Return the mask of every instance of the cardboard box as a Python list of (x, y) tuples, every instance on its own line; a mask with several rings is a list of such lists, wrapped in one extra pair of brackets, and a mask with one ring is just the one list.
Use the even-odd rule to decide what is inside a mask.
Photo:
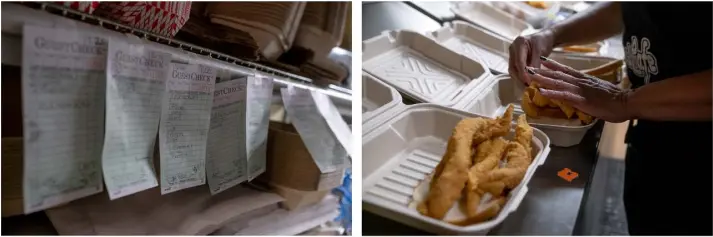
[(322, 173), (308, 151), (296, 130), (292, 125), (275, 122), (270, 122), (268, 137), (267, 158), (267, 169), (266, 174), (262, 177), (269, 183), (303, 191), (317, 191), (330, 190), (339, 186), (342, 184), (345, 168), (343, 167), (333, 172), (326, 173)]
[(24, 214), (23, 191), (23, 137), (3, 137), (1, 142), (2, 150), (2, 217), (6, 217)]
[(275, 192), (285, 199), (282, 203), (282, 207), (288, 210), (295, 210), (299, 209), (303, 207), (310, 206), (316, 204), (320, 202), (331, 192), (330, 190), (316, 191), (302, 191), (293, 189), (278, 185), (271, 185)]

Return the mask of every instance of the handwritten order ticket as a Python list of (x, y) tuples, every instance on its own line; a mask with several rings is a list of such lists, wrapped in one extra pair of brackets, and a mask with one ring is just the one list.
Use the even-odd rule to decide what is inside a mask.
[(248, 77), (247, 102), (247, 147), (248, 169), (248, 181), (253, 179), (265, 171), (266, 167), (267, 138), (269, 125), (269, 116), (273, 90), (272, 78), (264, 78)]
[(159, 137), (160, 141), (161, 171), (161, 193), (164, 194), (191, 187), (205, 184), (205, 169), (206, 143), (210, 121), (210, 115), (213, 102), (213, 94), (216, 75), (216, 69), (208, 66), (174, 61), (167, 83), (167, 89), (164, 99)]
[(245, 104), (247, 83), (247, 78), (241, 78), (239, 79), (226, 81), (216, 84), (213, 99), (213, 106), (210, 121), (210, 128), (208, 138), (208, 148), (206, 162), (206, 169), (209, 187), (213, 194), (219, 193), (244, 181), (247, 179), (246, 126), (246, 108)]
[(23, 184), (24, 208), (25, 214), (38, 211), (102, 191), (101, 160), (104, 113), (104, 89), (107, 43), (105, 39), (81, 33), (77, 30), (45, 28), (25, 25), (23, 37), (23, 65), (22, 69), (24, 144), (24, 180)]
[(140, 44), (132, 44), (118, 40), (110, 42), (108, 51), (106, 98), (106, 131), (102, 159), (102, 163), (105, 181), (110, 198), (115, 199), (141, 191), (158, 185), (155, 172), (153, 168), (153, 157), (161, 110), (161, 105), (170, 67), (170, 54), (153, 50)]
[(288, 115), (299, 134), (307, 149), (322, 173), (326, 173), (333, 172), (344, 166), (347, 155), (346, 151), (330, 128), (327, 122), (322, 116), (309, 90), (291, 87), (281, 89), (281, 92), (286, 111)]

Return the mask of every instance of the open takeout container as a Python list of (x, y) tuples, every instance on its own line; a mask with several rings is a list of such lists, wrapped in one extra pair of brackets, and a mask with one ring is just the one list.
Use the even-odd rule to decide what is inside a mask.
[[(591, 56), (579, 54), (563, 53), (554, 52), (548, 56), (549, 58), (556, 61), (569, 66), (576, 70), (581, 71), (591, 70), (603, 65), (617, 60), (617, 59), (608, 57), (598, 56)], [(602, 74), (596, 76), (601, 79), (617, 84), (622, 80), (624, 72), (623, 66), (621, 66)]]
[[(455, 108), (473, 113), (480, 114), (493, 118), (500, 115), (505, 111), (509, 104), (514, 104), (514, 115), (525, 114), (521, 107), (521, 98), (526, 85), (512, 78), (508, 75), (501, 75), (493, 78), (486, 86), (480, 87), (481, 90), (475, 90), (470, 92)], [(587, 125), (582, 125), (576, 118), (570, 119), (562, 119), (541, 117), (536, 119), (528, 117), (529, 124), (543, 131), (550, 139), (553, 145), (561, 147), (567, 147), (579, 144), (588, 130), (599, 120), (597, 119)]]
[(448, 107), (454, 106), (457, 100), (465, 91), (469, 91), (476, 87), (487, 78), (492, 76), (485, 67), (476, 61), (453, 51), (439, 44), (425, 35), (410, 31), (386, 31), (380, 35), (363, 42), (363, 70), (396, 89), (402, 93), (408, 98), (417, 101), (438, 104)]
[(485, 2), (458, 2), (451, 5), (451, 10), (458, 18), (480, 26), (494, 33), (503, 37), (509, 41), (512, 41), (523, 32), (528, 32), (534, 29), (532, 25), (520, 19)]
[(366, 124), (374, 117), (390, 109), (401, 106), (404, 106), (400, 94), (392, 87), (366, 73), (364, 73), (362, 77), (362, 123)]
[[(507, 216), (518, 208), (528, 190), (527, 186), (537, 168), (545, 162), (550, 150), (550, 139), (541, 131), (534, 128), (532, 144), (534, 159), (521, 183), (509, 194), (507, 202), (498, 215), (489, 221), (468, 226), (457, 226), (444, 221), (421, 215), (417, 210), (409, 206), (416, 188), (422, 182), (431, 174), (445, 153), (447, 142), (456, 124), (462, 119), (468, 117), (485, 117), (485, 116), (431, 104), (417, 104), (394, 109), (382, 115), (382, 119), (363, 135), (363, 206), (365, 210), (422, 230), (439, 234), (479, 235), (486, 234), (493, 228), (504, 221)], [(506, 138), (511, 139), (514, 132), (514, 123), (510, 133)]]
[(554, 48), (553, 50), (554, 52), (565, 53), (584, 55), (591, 56), (598, 56), (606, 54), (606, 53), (609, 48), (609, 44), (605, 41), (600, 41), (598, 42), (586, 44), (578, 45), (576, 46), (583, 47), (592, 48), (596, 50), (593, 52), (582, 52), (567, 50), (567, 48), (566, 47), (562, 47)]
[[(600, 41), (592, 43), (577, 45), (575, 46), (594, 48), (597, 50), (594, 52), (581, 52), (566, 50), (565, 47), (558, 47), (553, 49), (553, 52), (584, 56), (592, 56), (596, 57), (599, 56), (606, 55), (610, 48), (610, 44), (606, 41)], [(523, 36), (536, 33), (540, 31), (539, 29), (528, 29), (524, 31), (519, 34)]]
[(509, 46), (511, 42), (501, 36), (495, 34), (462, 21), (455, 21), (451, 23), (446, 23), (443, 27), (427, 34), (440, 44), (454, 51), (462, 54), (469, 58), (477, 61), (494, 71), (501, 74), (507, 73), (508, 69)]
[[(483, 29), (472, 25), (462, 21), (455, 21), (451, 23), (446, 23), (442, 28), (426, 34), (438, 43), (453, 51), (464, 55), (486, 66), (498, 74), (508, 74), (509, 48), (511, 41), (507, 39)], [(554, 60), (581, 71), (592, 69), (617, 60), (613, 58), (573, 53), (554, 52), (548, 56)], [(611, 72), (611, 76), (603, 79), (616, 83), (621, 79), (620, 71), (621, 67), (616, 70)]]

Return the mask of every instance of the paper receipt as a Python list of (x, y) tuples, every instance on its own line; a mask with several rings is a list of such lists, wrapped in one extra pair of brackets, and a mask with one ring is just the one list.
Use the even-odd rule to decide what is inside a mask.
[(248, 180), (250, 181), (265, 171), (266, 167), (267, 137), (268, 133), (270, 109), (272, 102), (273, 86), (273, 82), (271, 78), (257, 77), (249, 77), (247, 82), (248, 84), (246, 104), (247, 108), (247, 147), (248, 169)]
[(154, 148), (159, 125), (161, 106), (170, 67), (170, 54), (153, 50), (141, 44), (132, 44), (121, 41), (112, 41), (109, 45), (107, 68), (106, 105), (106, 130), (102, 159), (104, 177), (110, 199), (115, 199), (154, 187), (158, 185), (153, 165)]
[(191, 187), (205, 184), (205, 165), (206, 145), (213, 101), (213, 93), (217, 69), (204, 65), (178, 61), (172, 61), (171, 67), (163, 100), (159, 136), (160, 152), (160, 165), (161, 193), (164, 194)]
[(74, 29), (60, 29), (37, 27), (25, 24), (23, 38), (22, 87), (23, 92), (24, 142), (24, 180), (23, 184), (24, 208), (25, 213), (32, 213), (102, 191), (101, 161), (104, 115), (104, 103), (105, 67), (107, 47), (107, 40), (102, 38), (82, 33)]
[(213, 194), (219, 193), (244, 181), (247, 179), (246, 126), (246, 108), (245, 103), (247, 84), (247, 78), (242, 78), (216, 83), (213, 98), (213, 106), (210, 121), (210, 127), (208, 135), (208, 145), (206, 161), (206, 169), (209, 187)]
[(306, 147), (322, 173), (326, 173), (335, 171), (344, 166), (347, 155), (346, 151), (337, 138), (331, 130), (326, 120), (322, 117), (318, 108), (309, 90), (292, 87), (282, 89), (281, 94), (288, 116), (299, 134)]

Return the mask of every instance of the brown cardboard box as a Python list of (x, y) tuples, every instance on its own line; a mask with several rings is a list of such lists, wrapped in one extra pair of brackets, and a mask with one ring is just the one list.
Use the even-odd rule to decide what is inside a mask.
[(267, 169), (266, 173), (263, 177), (267, 182), (285, 187), (303, 191), (315, 191), (330, 190), (341, 185), (344, 173), (344, 168), (328, 173), (322, 173), (312, 158), (297, 132), (293, 126), (287, 124), (275, 122), (270, 122), (268, 137), (267, 154)]
[(23, 137), (3, 137), (1, 142), (2, 150), (2, 204), (2, 217), (14, 216), (24, 214), (23, 195), (23, 144)]
[(275, 192), (285, 199), (282, 203), (282, 207), (288, 210), (296, 210), (306, 206), (310, 206), (314, 204), (318, 203), (326, 197), (330, 192), (330, 190), (314, 191), (302, 191), (293, 189), (278, 185), (271, 185)]

